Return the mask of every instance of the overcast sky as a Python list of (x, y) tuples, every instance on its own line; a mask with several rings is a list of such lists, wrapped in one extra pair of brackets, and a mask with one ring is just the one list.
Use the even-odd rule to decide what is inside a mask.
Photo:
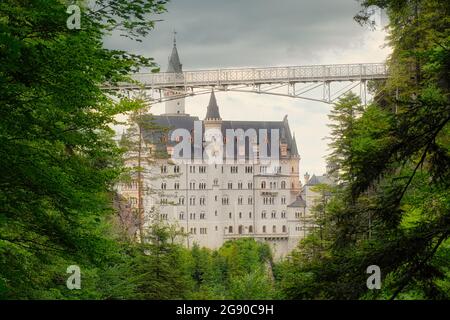
[[(167, 6), (168, 12), (156, 18), (165, 20), (158, 23), (154, 31), (141, 43), (135, 42), (116, 36), (106, 39), (107, 46), (153, 57), (160, 66), (162, 71), (166, 70), (168, 57), (172, 49), (173, 29), (177, 31), (177, 47), (184, 70), (224, 68), (253, 66), (257, 67), (317, 64), (383, 62), (389, 53), (389, 48), (384, 47), (384, 31), (371, 31), (358, 25), (352, 18), (360, 9), (356, 0), (193, 0), (172, 0)], [(324, 138), (329, 134), (327, 115), (331, 106), (326, 104), (284, 97), (243, 93), (217, 92), (216, 96), (222, 118), (229, 120), (282, 120), (287, 113), (291, 129), (295, 131), (301, 160), (300, 165), (301, 179), (305, 172), (321, 174), (326, 170), (324, 157), (327, 153), (327, 142)], [(209, 97), (204, 96), (186, 98), (186, 113), (204, 118)], [(163, 103), (153, 106), (153, 113), (163, 113)]]

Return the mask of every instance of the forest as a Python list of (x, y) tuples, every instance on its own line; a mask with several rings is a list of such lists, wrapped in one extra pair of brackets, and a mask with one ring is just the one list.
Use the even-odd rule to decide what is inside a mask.
[[(103, 41), (105, 35), (115, 31), (135, 41), (142, 41), (153, 29), (158, 21), (149, 19), (165, 12), (167, 0), (95, 0), (96, 8), (82, 8), (82, 29), (67, 29), (66, 1), (55, 0), (1, 0), (0, 8), (0, 300), (17, 299), (374, 299), (450, 299), (450, 2), (445, 0), (360, 0), (361, 10), (351, 17), (364, 28), (374, 28), (370, 10), (375, 6), (383, 9), (389, 17), (386, 44), (393, 48), (388, 63), (390, 76), (386, 81), (369, 83), (374, 100), (365, 107), (355, 94), (347, 94), (332, 106), (329, 116), (330, 135), (328, 162), (335, 164), (336, 186), (318, 185), (317, 192), (333, 195), (317, 202), (314, 210), (317, 226), (288, 257), (275, 262), (268, 245), (249, 239), (229, 241), (216, 251), (194, 245), (187, 248), (173, 241), (175, 230), (162, 222), (156, 222), (147, 230), (142, 230), (140, 242), (130, 236), (118, 217), (114, 186), (129, 174), (122, 159), (130, 146), (115, 143), (112, 127), (120, 113), (141, 113), (144, 103), (104, 89), (103, 84), (131, 81), (129, 75), (143, 68), (158, 72), (157, 63), (151, 58), (120, 50), (105, 49)], [(381, 268), (382, 285), (380, 290), (368, 290), (366, 267), (375, 264)], [(81, 270), (81, 290), (68, 290), (66, 268), (77, 264)]]

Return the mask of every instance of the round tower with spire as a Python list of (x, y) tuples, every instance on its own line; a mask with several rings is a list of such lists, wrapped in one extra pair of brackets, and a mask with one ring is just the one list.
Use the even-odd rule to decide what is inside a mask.
[[(166, 90), (165, 97), (170, 98), (165, 104), (165, 115), (185, 115), (185, 100), (184, 96), (185, 92), (183, 87), (176, 87)], [(172, 52), (169, 58), (167, 72), (171, 73), (170, 77), (177, 81), (183, 80), (182, 65), (178, 53), (176, 43), (176, 32), (174, 32), (173, 47)]]

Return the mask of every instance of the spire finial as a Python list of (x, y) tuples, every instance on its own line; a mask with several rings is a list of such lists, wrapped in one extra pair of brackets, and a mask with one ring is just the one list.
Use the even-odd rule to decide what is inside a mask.
[(176, 35), (177, 33), (175, 29), (174, 28), (173, 35), (173, 43), (175, 47), (176, 45)]

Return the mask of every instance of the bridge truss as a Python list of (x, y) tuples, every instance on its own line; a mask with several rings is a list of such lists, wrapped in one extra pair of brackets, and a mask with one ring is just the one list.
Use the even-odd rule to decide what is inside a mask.
[[(322, 102), (331, 104), (344, 94), (359, 87), (359, 92), (363, 102), (367, 103), (367, 81), (374, 80), (385, 80), (388, 76), (388, 70), (385, 63), (366, 63), (361, 64), (312, 65), (306, 66), (271, 67), (259, 68), (241, 68), (208, 70), (186, 71), (182, 73), (141, 73), (133, 75), (133, 83), (122, 83), (115, 87), (106, 85), (105, 89), (119, 90), (129, 94), (137, 93), (153, 104), (175, 99), (209, 93), (212, 88), (223, 91), (246, 92), (275, 95)], [(341, 83), (337, 87), (331, 83)]]

